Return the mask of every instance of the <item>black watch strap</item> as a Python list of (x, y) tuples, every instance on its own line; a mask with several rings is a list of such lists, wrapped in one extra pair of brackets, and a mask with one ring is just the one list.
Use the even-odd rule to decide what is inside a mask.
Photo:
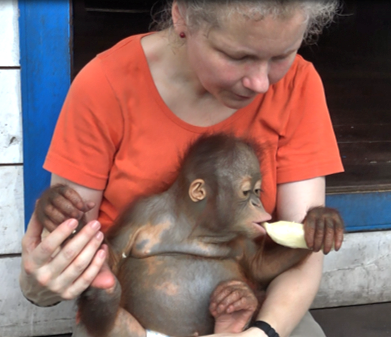
[(260, 329), (265, 332), (265, 334), (269, 337), (279, 337), (279, 335), (268, 323), (259, 320), (254, 322), (249, 326), (252, 327), (256, 327)]

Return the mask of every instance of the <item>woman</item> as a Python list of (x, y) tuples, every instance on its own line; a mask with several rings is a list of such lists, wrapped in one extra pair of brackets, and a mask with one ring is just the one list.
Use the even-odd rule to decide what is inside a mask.
[[(172, 25), (156, 33), (134, 36), (122, 41), (90, 62), (74, 80), (64, 105), (44, 167), (52, 172), (52, 183), (65, 183), (76, 189), (84, 200), (92, 200), (96, 206), (86, 214), (91, 222), (52, 258), (53, 254), (76, 227), (76, 220), (66, 221), (40, 242), (41, 228), (33, 216), (23, 241), (23, 266), (20, 279), (21, 288), (26, 297), (38, 305), (47, 306), (62, 300), (75, 298), (91, 284), (103, 288), (112, 288), (115, 280), (103, 262), (107, 254), (105, 247), (100, 248), (104, 232), (125, 204), (139, 195), (155, 191), (157, 185), (172, 181), (178, 158), (177, 154), (202, 133), (228, 132), (257, 139), (265, 150), (262, 160), (262, 201), (266, 210), (278, 219), (302, 221), (309, 208), (325, 204), (325, 175), (338, 172), (342, 169), (320, 79), (312, 65), (296, 54), (304, 39), (320, 31), (323, 25), (331, 20), (337, 8), (335, 1), (177, 0), (171, 6)], [(322, 268), (322, 253), (313, 253), (309, 259), (277, 277), (268, 287), (267, 296), (257, 318), (270, 324), (281, 336), (325, 336), (307, 312), (319, 286)], [(116, 324), (119, 331), (129, 329), (142, 335), (146, 332), (125, 311)], [(256, 328), (251, 328), (241, 334), (267, 336), (265, 332)], [(314, 250), (320, 249), (324, 237), (316, 237), (313, 244)]]

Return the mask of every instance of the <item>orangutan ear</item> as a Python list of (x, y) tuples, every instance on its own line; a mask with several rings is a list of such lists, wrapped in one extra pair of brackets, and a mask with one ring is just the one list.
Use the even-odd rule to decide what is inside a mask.
[(205, 184), (204, 180), (200, 179), (195, 179), (190, 185), (189, 191), (189, 195), (192, 201), (197, 202), (202, 200), (206, 197), (206, 193)]

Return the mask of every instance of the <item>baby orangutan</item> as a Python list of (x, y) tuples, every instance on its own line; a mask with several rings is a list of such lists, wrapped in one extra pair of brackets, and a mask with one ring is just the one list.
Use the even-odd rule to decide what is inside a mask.
[[(311, 251), (303, 249), (292, 249), (276, 245), (271, 249), (264, 249), (264, 240), (253, 240), (266, 237), (262, 223), (270, 219), (260, 200), (261, 179), (259, 162), (252, 144), (229, 135), (219, 134), (210, 136), (203, 136), (191, 145), (184, 156), (177, 179), (167, 191), (135, 201), (119, 217), (105, 236), (110, 250), (110, 265), (119, 282), (113, 292), (90, 287), (79, 298), (79, 315), (81, 321), (91, 336), (107, 336), (114, 323), (119, 307), (126, 309), (144, 328), (173, 336), (205, 335), (224, 330), (224, 325), (229, 326), (232, 332), (240, 332), (251, 319), (258, 306), (258, 301), (252, 291), (260, 294), (272, 279), (309, 256)], [(85, 211), (85, 205), (75, 191), (64, 185), (56, 185), (45, 192), (37, 204), (36, 215), (47, 229), (66, 220), (77, 209)], [(335, 239), (335, 249), (339, 249), (342, 241), (343, 223), (337, 211), (319, 206), (307, 213), (306, 228), (314, 228), (327, 225)], [(226, 322), (227, 314), (234, 315), (231, 322)]]

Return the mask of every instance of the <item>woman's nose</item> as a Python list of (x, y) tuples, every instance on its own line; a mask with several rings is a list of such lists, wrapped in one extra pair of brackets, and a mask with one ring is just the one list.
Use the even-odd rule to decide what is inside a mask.
[(269, 88), (270, 83), (268, 76), (268, 66), (267, 62), (261, 62), (263, 63), (258, 63), (251, 67), (249, 67), (248, 72), (242, 81), (243, 86), (253, 92), (258, 93), (266, 93)]

